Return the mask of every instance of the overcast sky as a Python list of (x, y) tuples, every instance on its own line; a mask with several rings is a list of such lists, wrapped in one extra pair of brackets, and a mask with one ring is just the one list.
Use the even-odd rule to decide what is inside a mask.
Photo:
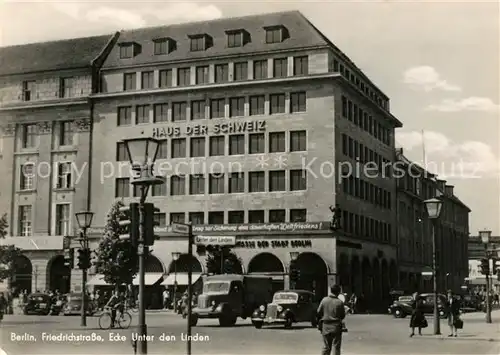
[(466, 3), (457, 1), (356, 1), (276, 1), (178, 2), (167, 1), (147, 2), (100, 2), (94, 1), (78, 2), (34, 1), (26, 2), (5, 0), (0, 6), (0, 45), (12, 45), (40, 41), (110, 33), (123, 29), (287, 10), (300, 10), (365, 72), (391, 98), (391, 112), (405, 124), (397, 133), (397, 140), (409, 158), (419, 162), (423, 162), (422, 133), (423, 129), (428, 168), (454, 185), (457, 196), (472, 209), (470, 228), (471, 234), (476, 234), (479, 229), (488, 228), (500, 236), (499, 139), (499, 6), (496, 1), (487, 1)]

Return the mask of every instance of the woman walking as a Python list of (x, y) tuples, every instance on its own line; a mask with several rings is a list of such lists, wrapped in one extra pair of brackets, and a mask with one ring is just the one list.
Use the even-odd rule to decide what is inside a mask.
[(451, 290), (448, 290), (447, 295), (447, 304), (446, 302), (448, 317), (448, 324), (450, 328), (450, 332), (449, 337), (457, 337), (457, 329), (461, 329), (463, 324), (460, 318), (460, 302), (454, 298)]
[(426, 321), (425, 316), (423, 310), (423, 301), (419, 294), (415, 292), (414, 296), (413, 309), (410, 321), (410, 327), (412, 330), (410, 337), (413, 337), (415, 334), (415, 328), (418, 328), (419, 335), (421, 335), (421, 329), (426, 327)]

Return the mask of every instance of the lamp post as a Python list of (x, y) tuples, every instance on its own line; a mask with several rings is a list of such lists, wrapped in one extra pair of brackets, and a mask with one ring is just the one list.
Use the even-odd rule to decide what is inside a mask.
[[(486, 272), (486, 323), (492, 323), (491, 313), (490, 294), (490, 284), (489, 269), (487, 274)], [(488, 253), (488, 248), (490, 241), (491, 233), (492, 232), (488, 230), (484, 230), (479, 232), (480, 237), (484, 247), (486, 259), (488, 260), (488, 265), (490, 257)]]
[(433, 275), (434, 310), (433, 315), (434, 335), (440, 335), (440, 319), (439, 317), (438, 306), (437, 275), (437, 268), (436, 251), (437, 247), (436, 234), (436, 222), (440, 215), (442, 207), (442, 201), (436, 198), (432, 198), (423, 202), (425, 203), (429, 218), (432, 222), (432, 237)]
[(176, 297), (177, 293), (177, 261), (178, 261), (180, 257), (180, 253), (178, 252), (172, 252), (172, 256), (174, 264), (174, 292), (173, 296), (174, 308), (174, 313), (178, 312), (177, 311), (177, 301)]
[[(85, 255), (90, 255), (88, 239), (87, 232), (88, 228), (91, 226), (94, 213), (89, 211), (83, 211), (75, 213), (76, 220), (79, 227), (81, 231), (79, 241), (83, 250), (85, 250)], [(87, 272), (87, 268), (82, 268), (82, 296), (81, 319), (81, 326), (86, 326), (86, 316), (87, 300), (86, 294)]]
[(139, 332), (138, 343), (139, 354), (147, 354), (147, 330), (144, 298), (145, 288), (145, 258), (149, 252), (148, 247), (145, 243), (145, 210), (144, 205), (148, 192), (150, 186), (164, 183), (164, 179), (154, 176), (153, 171), (154, 165), (157, 155), (159, 145), (159, 141), (150, 137), (142, 137), (138, 138), (128, 139), (122, 140), (125, 146), (127, 151), (133, 174), (131, 184), (140, 187), (139, 216), (139, 237), (137, 251), (139, 258), (139, 316), (138, 323)]
[[(299, 252), (293, 251), (291, 252), (290, 253), (291, 265), (297, 261), (299, 254)], [(292, 288), (292, 267), (290, 267), (289, 274), (289, 282), (290, 286), (289, 289), (293, 289), (296, 285), (294, 284)]]

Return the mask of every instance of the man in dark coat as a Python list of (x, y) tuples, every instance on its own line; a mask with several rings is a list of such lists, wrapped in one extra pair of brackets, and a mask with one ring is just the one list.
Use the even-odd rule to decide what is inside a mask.
[(451, 337), (453, 336), (457, 337), (457, 322), (461, 322), (460, 315), (460, 302), (458, 299), (454, 298), (451, 289), (447, 293), (447, 300), (446, 304), (448, 317), (448, 325), (450, 328), (450, 334), (447, 336)]
[(335, 285), (331, 287), (331, 294), (328, 296), (323, 298), (319, 306), (317, 311), (319, 319), (319, 328), (321, 331), (323, 338), (324, 345), (322, 353), (324, 355), (330, 355), (333, 347), (335, 355), (341, 355), (341, 349), (343, 321), (345, 317), (345, 307), (343, 302), (338, 297), (341, 291), (340, 286)]

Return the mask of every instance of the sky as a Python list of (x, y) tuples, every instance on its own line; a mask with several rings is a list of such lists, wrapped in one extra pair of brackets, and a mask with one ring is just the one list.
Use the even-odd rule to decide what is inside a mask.
[(351, 59), (391, 100), (391, 111), (404, 125), (396, 134), (397, 145), (403, 147), (405, 155), (416, 162), (427, 165), (428, 169), (455, 187), (455, 194), (471, 208), (470, 233), (475, 236), (480, 229), (491, 229), (494, 235), (500, 235), (500, 226), (499, 63), (499, 5), (497, 1), (384, 1), (223, 1), (176, 2), (172, 1), (112, 2), (13, 1), (3, 0), (0, 4), (0, 45), (5, 46), (41, 41), (112, 33), (117, 30), (280, 11), (299, 10)]

